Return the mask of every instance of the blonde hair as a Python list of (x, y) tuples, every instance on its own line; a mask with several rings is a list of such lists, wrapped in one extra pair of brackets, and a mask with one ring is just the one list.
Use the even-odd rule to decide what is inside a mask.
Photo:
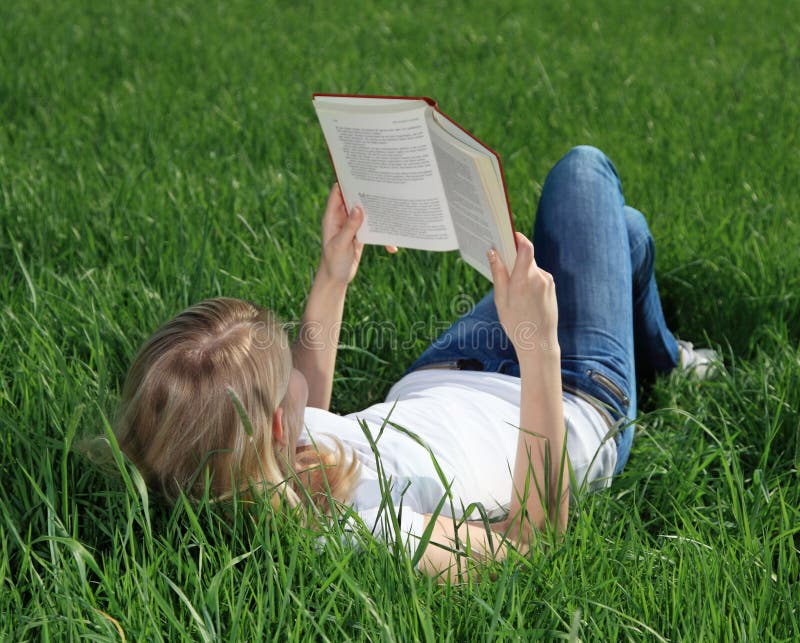
[[(215, 298), (193, 305), (162, 326), (141, 348), (128, 372), (113, 428), (121, 449), (140, 471), (147, 483), (172, 501), (182, 492), (191, 498), (199, 497), (207, 487), (215, 499), (226, 499), (235, 493), (248, 498), (258, 489), (269, 495), (274, 505), (284, 499), (291, 507), (305, 502), (327, 512), (329, 496), (342, 502), (347, 499), (357, 478), (358, 466), (353, 454), (348, 461), (342, 444), (335, 440), (333, 450), (319, 445), (282, 453), (273, 438), (273, 415), (287, 393), (292, 364), (288, 337), (271, 312), (245, 301), (231, 298)], [(302, 408), (297, 419), (284, 414), (285, 422), (302, 422)]]

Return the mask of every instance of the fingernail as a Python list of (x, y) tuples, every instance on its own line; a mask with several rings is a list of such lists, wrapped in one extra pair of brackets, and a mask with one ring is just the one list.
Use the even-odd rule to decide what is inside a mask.
[(487, 252), (487, 257), (490, 263), (495, 261), (497, 257), (497, 252), (493, 249), (489, 249)]

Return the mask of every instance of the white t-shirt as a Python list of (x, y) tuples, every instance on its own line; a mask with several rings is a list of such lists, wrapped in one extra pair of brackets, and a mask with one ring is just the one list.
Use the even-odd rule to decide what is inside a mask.
[[(375, 454), (362, 428), (363, 422), (376, 444), (384, 477), (390, 485), (391, 498), (404, 535), (419, 537), (424, 525), (423, 514), (435, 513), (449, 485), (450, 495), (440, 510), (442, 515), (477, 519), (481, 515), (474, 509), (467, 515), (466, 508), (472, 503), (481, 503), (490, 518), (502, 516), (510, 504), (520, 411), (520, 378), (502, 374), (472, 371), (429, 369), (412, 372), (397, 382), (389, 392), (385, 402), (345, 416), (310, 407), (305, 410), (306, 433), (300, 443), (325, 443), (325, 434), (333, 435), (354, 451), (361, 465), (361, 476), (351, 499), (352, 506), (376, 536), (392, 539), (383, 527), (385, 516)], [(563, 398), (569, 459), (578, 488), (572, 487), (573, 495), (584, 488), (601, 488), (610, 484), (617, 459), (616, 440), (607, 438), (610, 426), (597, 409), (585, 400), (565, 392)]]

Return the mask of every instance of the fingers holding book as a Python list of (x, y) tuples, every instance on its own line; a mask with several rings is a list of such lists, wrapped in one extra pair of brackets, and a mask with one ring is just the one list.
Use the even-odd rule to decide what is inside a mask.
[(495, 290), (494, 298), (500, 321), (521, 358), (523, 353), (531, 351), (539, 346), (552, 345), (557, 342), (557, 330), (558, 314), (555, 287), (552, 275), (538, 267), (535, 260), (533, 244), (523, 234), (516, 232), (517, 256), (510, 274), (495, 250), (490, 250), (488, 254)]
[(320, 269), (330, 281), (344, 285), (349, 284), (357, 272), (363, 250), (363, 244), (357, 240), (356, 235), (365, 218), (362, 208), (356, 207), (348, 214), (338, 184), (334, 184), (329, 195), (322, 221), (322, 253)]
[[(331, 187), (322, 221), (322, 267), (328, 277), (337, 282), (347, 284), (353, 279), (357, 271), (364, 245), (357, 238), (357, 233), (364, 220), (364, 212), (360, 206), (356, 206), (348, 213), (339, 185), (336, 183)], [(388, 245), (384, 247), (388, 253), (393, 254), (397, 253), (397, 247)]]

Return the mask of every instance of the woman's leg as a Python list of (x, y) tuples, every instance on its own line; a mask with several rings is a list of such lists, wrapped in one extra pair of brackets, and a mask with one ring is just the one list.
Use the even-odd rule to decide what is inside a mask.
[(537, 215), (534, 233), (537, 263), (554, 276), (559, 307), (559, 341), (562, 353), (562, 377), (565, 385), (586, 392), (607, 404), (618, 418), (627, 418), (619, 436), (617, 472), (621, 471), (628, 459), (633, 438), (637, 404), (636, 372), (637, 363), (643, 374), (669, 371), (678, 364), (678, 347), (664, 320), (654, 274), (654, 243), (644, 218), (638, 211), (625, 206), (620, 181), (613, 163), (600, 151), (590, 147), (573, 148), (553, 169), (546, 180)]
[(621, 471), (628, 457), (633, 438), (633, 420), (636, 414), (636, 386), (633, 325), (632, 270), (622, 191), (615, 167), (605, 155), (592, 147), (576, 147), (560, 160), (547, 177), (539, 204), (534, 229), (534, 242), (537, 265), (553, 274), (559, 310), (558, 334), (562, 357), (562, 378), (565, 387), (580, 390), (601, 400), (617, 418), (627, 418), (617, 441), (618, 451), (617, 471)]
[(632, 270), (634, 323), (634, 339), (637, 375), (640, 379), (659, 373), (668, 372), (678, 365), (678, 346), (674, 337), (667, 327), (664, 318), (654, 272), (655, 245), (644, 216), (638, 211), (626, 205), (624, 211), (628, 236)]

